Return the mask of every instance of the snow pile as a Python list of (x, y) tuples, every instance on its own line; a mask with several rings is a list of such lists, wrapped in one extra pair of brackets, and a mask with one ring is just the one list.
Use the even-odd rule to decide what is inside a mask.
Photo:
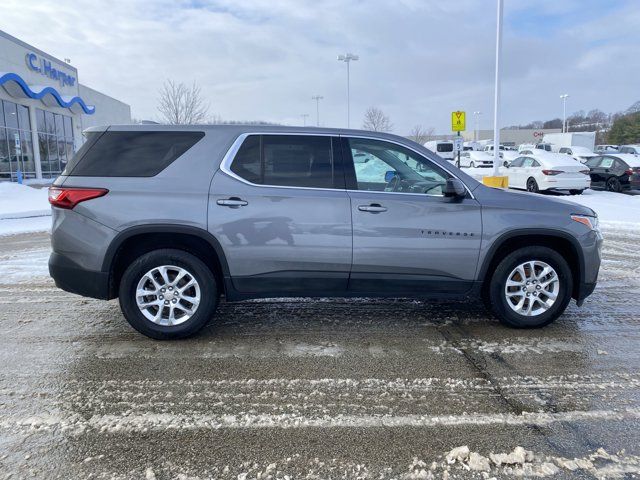
[(562, 198), (591, 208), (596, 212), (603, 226), (629, 228), (640, 228), (640, 195), (623, 194), (603, 191), (586, 190), (582, 195), (571, 196)]
[(51, 209), (48, 200), (48, 193), (47, 189), (37, 189), (28, 186), (10, 182), (0, 182), (0, 220), (51, 215)]

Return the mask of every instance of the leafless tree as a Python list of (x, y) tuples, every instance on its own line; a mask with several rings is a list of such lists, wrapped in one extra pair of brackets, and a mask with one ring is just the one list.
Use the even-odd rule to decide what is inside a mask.
[(166, 80), (159, 93), (158, 108), (164, 123), (173, 124), (197, 124), (205, 122), (207, 118), (209, 108), (209, 104), (203, 99), (200, 87), (194, 82), (190, 87), (183, 83), (178, 83), (172, 80)]
[(381, 110), (375, 107), (369, 107), (365, 113), (363, 125), (363, 129), (373, 131), (384, 132), (388, 132), (392, 131), (393, 127), (389, 117)]
[(431, 139), (434, 134), (435, 130), (433, 127), (426, 128), (421, 125), (415, 125), (412, 129), (410, 134), (410, 138), (416, 142), (422, 145), (426, 142)]

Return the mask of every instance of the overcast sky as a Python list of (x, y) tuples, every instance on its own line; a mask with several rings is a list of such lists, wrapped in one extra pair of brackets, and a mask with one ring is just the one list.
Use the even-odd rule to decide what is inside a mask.
[[(346, 126), (346, 66), (335, 59), (339, 53), (354, 52), (361, 57), (351, 67), (351, 126), (360, 128), (365, 108), (375, 105), (390, 115), (396, 134), (408, 134), (413, 125), (421, 124), (447, 134), (451, 110), (482, 111), (481, 128), (492, 128), (496, 5), (494, 0), (315, 1), (289, 0), (232, 0), (212, 1), (126, 0), (96, 1), (58, 0), (1, 0), (0, 5), (0, 29), (59, 58), (69, 58), (78, 69), (80, 82), (130, 104), (135, 118), (157, 119), (157, 93), (164, 79), (199, 84), (211, 105), (210, 113), (228, 120), (264, 120), (294, 125), (303, 123), (300, 114), (309, 113), (309, 122), (315, 122), (314, 94), (321, 94), (320, 121), (323, 126)], [(560, 93), (569, 93), (568, 112), (598, 108), (608, 112), (623, 110), (640, 98), (640, 0), (505, 0), (502, 125), (509, 125), (562, 115)]]

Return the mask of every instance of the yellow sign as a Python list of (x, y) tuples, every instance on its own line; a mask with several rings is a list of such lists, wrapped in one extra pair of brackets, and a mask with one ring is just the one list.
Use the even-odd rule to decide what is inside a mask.
[(451, 116), (452, 131), (465, 131), (466, 127), (466, 115), (464, 111), (453, 111)]

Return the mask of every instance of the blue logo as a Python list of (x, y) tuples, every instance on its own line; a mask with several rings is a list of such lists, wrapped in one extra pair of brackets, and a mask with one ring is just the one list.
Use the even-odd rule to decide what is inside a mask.
[(64, 72), (53, 67), (52, 66), (51, 62), (43, 58), (39, 58), (35, 53), (28, 53), (26, 56), (26, 62), (28, 67), (32, 70), (59, 82), (61, 86), (75, 86), (76, 78)]

